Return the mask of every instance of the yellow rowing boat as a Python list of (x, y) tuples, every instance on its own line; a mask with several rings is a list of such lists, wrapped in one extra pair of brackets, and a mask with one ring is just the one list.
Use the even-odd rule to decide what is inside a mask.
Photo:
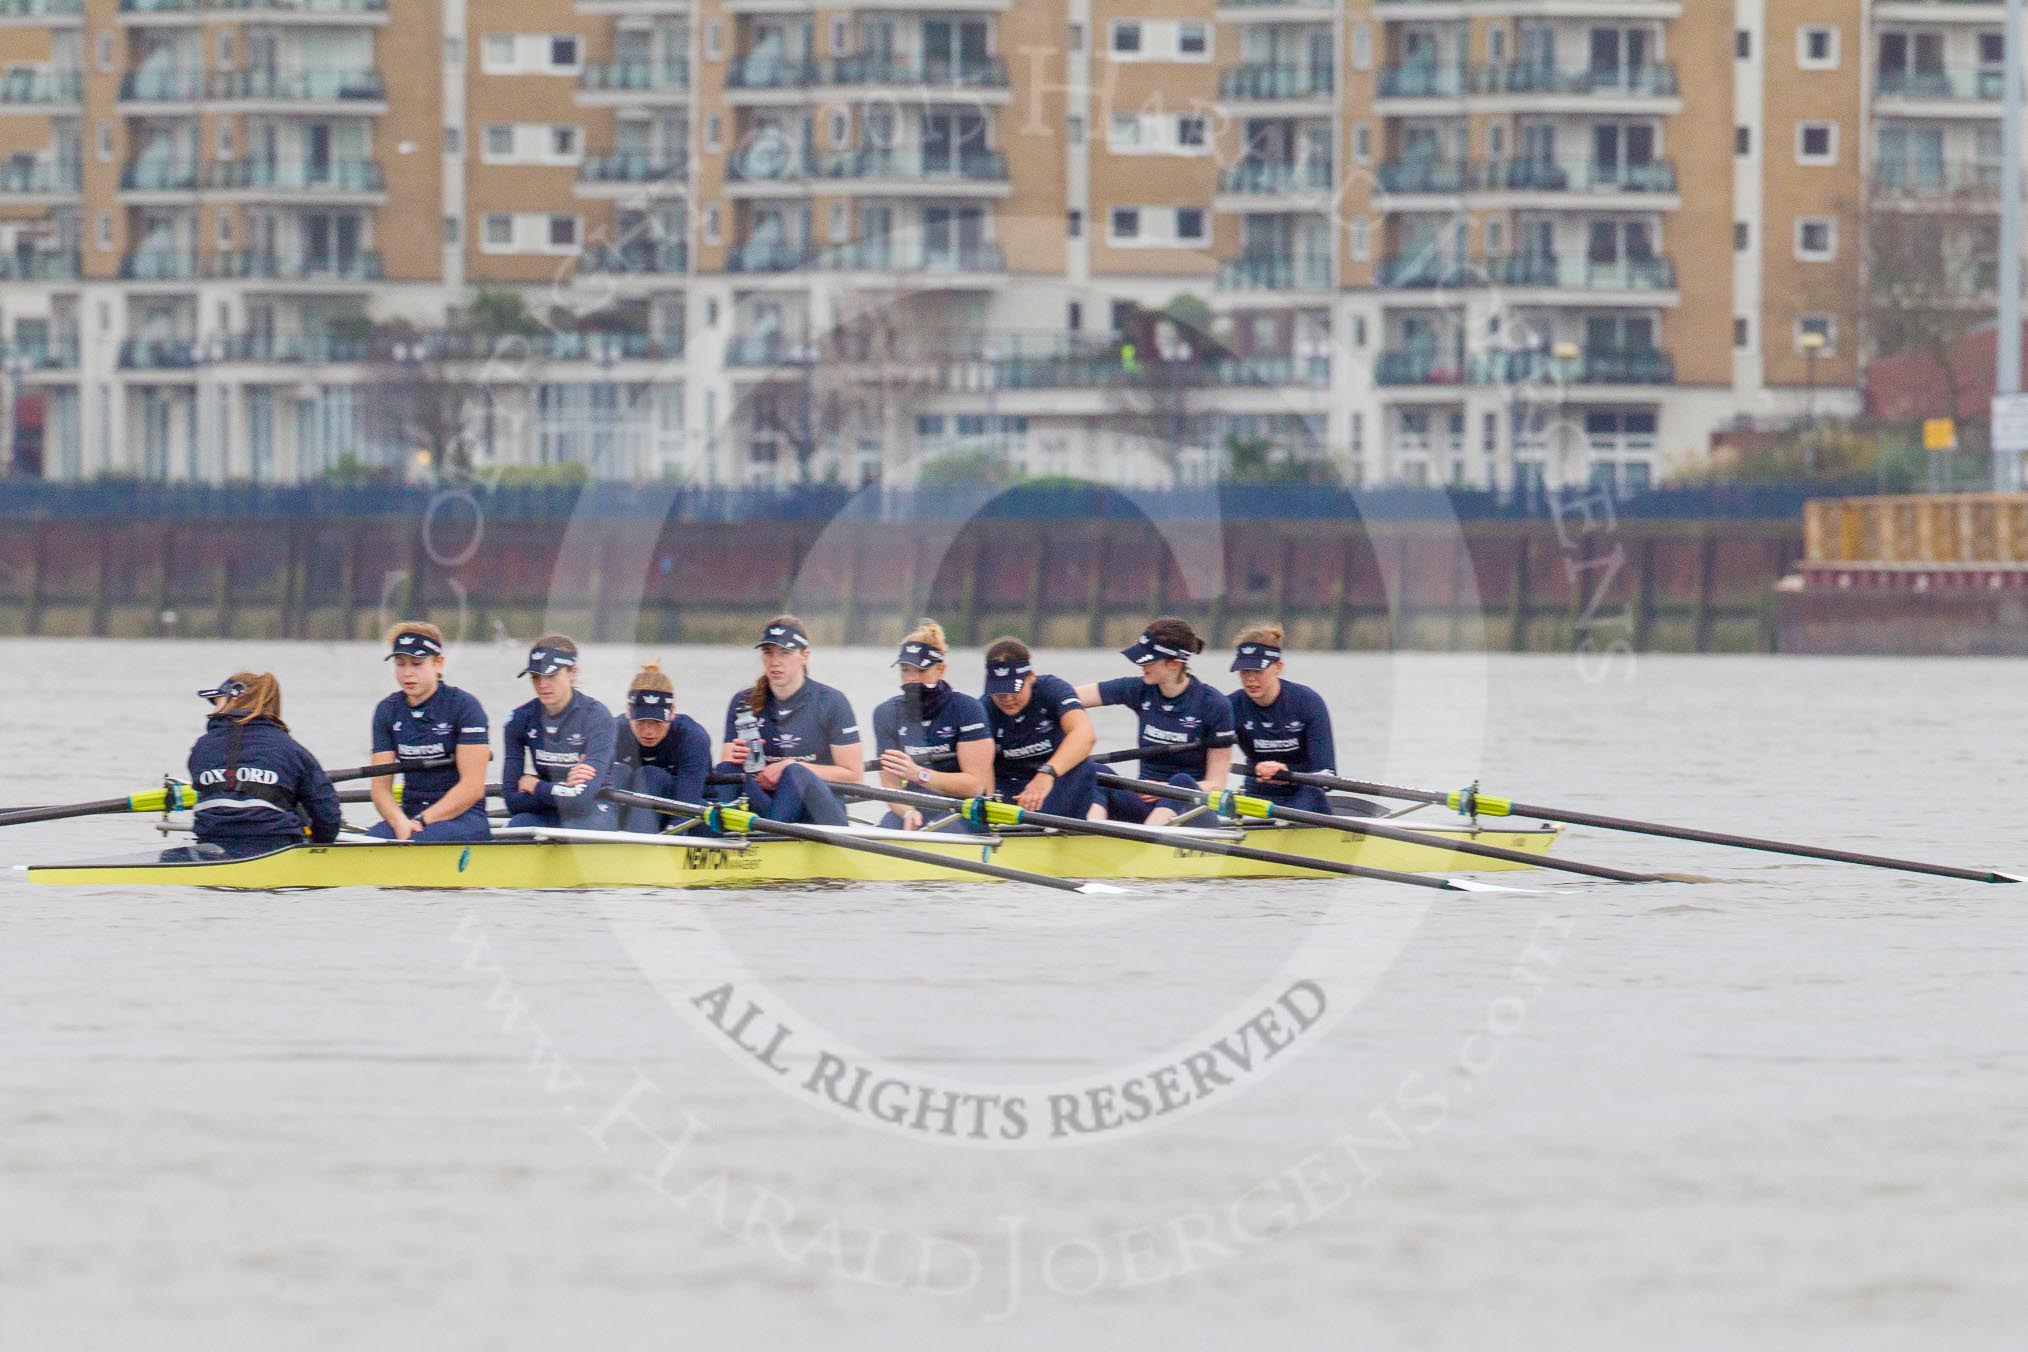
[[(948, 881), (965, 877), (939, 867), (805, 841), (760, 836), (718, 838), (533, 829), (500, 833), (503, 839), (472, 845), (347, 841), (327, 846), (301, 845), (243, 859), (167, 863), (156, 856), (27, 868), (30, 882), (78, 886), (192, 886), (257, 890), (347, 887), (502, 890), (735, 886), (840, 880), (883, 882)], [(842, 836), (905, 844), (915, 849), (1070, 879), (1221, 879), (1330, 876), (1288, 865), (1270, 864), (1178, 848), (1194, 839), (1235, 842), (1321, 860), (1415, 873), (1515, 869), (1523, 865), (1462, 855), (1444, 846), (1452, 839), (1547, 855), (1558, 833), (1555, 828), (1476, 830), (1463, 825), (1422, 830), (1428, 842), (1360, 837), (1331, 829), (1269, 823), (1228, 829), (1158, 828), (1165, 841), (1147, 844), (1045, 831), (1011, 831), (984, 836), (835, 827)]]

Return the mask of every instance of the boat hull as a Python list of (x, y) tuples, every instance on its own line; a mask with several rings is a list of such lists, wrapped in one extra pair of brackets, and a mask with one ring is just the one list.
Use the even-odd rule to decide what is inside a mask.
[[(190, 886), (260, 890), (344, 887), (525, 890), (607, 888), (680, 888), (830, 881), (987, 881), (952, 870), (799, 840), (772, 838), (685, 843), (666, 837), (540, 831), (531, 838), (466, 845), (369, 842), (298, 846), (246, 859), (171, 863), (144, 858), (28, 868), (31, 883), (80, 886)], [(1072, 879), (1218, 879), (1333, 876), (1298, 867), (1261, 863), (1158, 844), (1049, 833), (987, 837), (911, 832), (904, 842), (914, 849)], [(1267, 827), (1248, 830), (1244, 844), (1330, 861), (1420, 874), (1514, 869), (1527, 866), (1460, 854), (1440, 844), (1384, 840), (1313, 827)], [(1467, 840), (1540, 855), (1548, 852), (1558, 833), (1553, 829), (1460, 829), (1427, 832), (1439, 840)], [(1236, 833), (1192, 833), (1178, 836), (1238, 840)], [(881, 840), (902, 841), (898, 833), (880, 833)]]

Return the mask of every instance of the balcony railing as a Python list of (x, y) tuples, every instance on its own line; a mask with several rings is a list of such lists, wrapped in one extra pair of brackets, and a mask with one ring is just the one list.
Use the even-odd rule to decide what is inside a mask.
[(119, 10), (124, 14), (175, 14), (232, 13), (258, 17), (264, 15), (364, 16), (386, 14), (388, 0), (120, 0)]
[(0, 253), (0, 280), (13, 281), (74, 281), (81, 275), (81, 255), (75, 251), (63, 252), (26, 252)]
[(78, 165), (46, 162), (22, 163), (0, 163), (0, 193), (19, 194), (53, 194), (76, 193), (81, 190), (81, 175)]
[(1876, 76), (1875, 91), (1878, 97), (1932, 101), (1997, 102), (2005, 97), (2005, 77), (2003, 69), (1984, 69), (1975, 71), (1879, 71)]
[(669, 154), (617, 153), (589, 157), (579, 166), (578, 181), (586, 185), (616, 185), (684, 182), (690, 176), (687, 154), (680, 151)]
[(172, 160), (131, 161), (121, 168), (120, 189), (127, 191), (155, 191), (188, 192), (195, 191), (201, 177), (198, 163)]
[(0, 0), (0, 19), (28, 19), (49, 20), (81, 18), (83, 13), (83, 0)]
[(130, 72), (123, 77), (119, 90), (119, 100), (131, 102), (162, 102), (193, 103), (198, 100), (204, 86), (203, 74), (198, 70), (167, 69), (163, 70)]
[(1230, 194), (1266, 194), (1271, 195), (1328, 191), (1332, 185), (1332, 166), (1328, 161), (1316, 160), (1296, 163), (1244, 161), (1219, 172), (1218, 192)]
[(1220, 288), (1278, 291), (1321, 291), (1330, 289), (1330, 268), (1327, 258), (1302, 259), (1279, 255), (1243, 255), (1224, 264), (1217, 275)]
[(377, 193), (386, 190), (381, 165), (370, 160), (313, 162), (305, 160), (280, 161), (252, 159), (209, 164), (205, 172), (206, 188), (224, 191), (292, 191), (342, 193)]
[(690, 88), (690, 72), (687, 60), (673, 59), (657, 61), (637, 60), (589, 63), (583, 69), (579, 85), (581, 91), (599, 93), (622, 93), (683, 92)]
[(836, 180), (896, 180), (914, 182), (954, 181), (959, 182), (998, 183), (1007, 181), (1007, 161), (999, 152), (969, 151), (954, 154), (914, 148), (844, 151), (815, 155), (771, 152), (758, 147), (729, 161), (726, 174), (729, 182), (760, 183), (814, 178)]
[(1873, 190), (1875, 197), (1902, 200), (1947, 199), (1968, 199), (1989, 201), (1998, 197), (2002, 186), (2003, 166), (1997, 161), (1946, 162), (1880, 161), (1874, 167)]
[(1378, 92), (1383, 98), (1454, 98), (1463, 96), (1467, 85), (1467, 72), (1465, 67), (1418, 63), (1385, 67), (1381, 73)]
[(246, 280), (368, 282), (379, 280), (382, 274), (378, 252), (361, 251), (345, 254), (280, 253), (245, 250), (214, 255), (208, 260), (205, 272), (208, 277), (223, 280)]
[(22, 371), (51, 371), (76, 369), (80, 365), (81, 346), (77, 338), (55, 338), (38, 341), (20, 341), (0, 349), (0, 354), (8, 365), (18, 365)]
[(1593, 192), (1667, 193), (1678, 190), (1673, 164), (1661, 160), (1634, 164), (1593, 161), (1571, 165), (1531, 158), (1466, 163), (1439, 160), (1411, 159), (1383, 163), (1378, 174), (1381, 189), (1387, 193), (1456, 195), (1461, 193), (1510, 191), (1544, 193)]
[(291, 72), (260, 70), (215, 74), (208, 79), (207, 92), (211, 99), (226, 101), (382, 102), (387, 97), (381, 73), (370, 69), (352, 70), (314, 69)]
[(1382, 352), (1374, 367), (1375, 383), (1388, 387), (1449, 387), (1469, 385), (1670, 385), (1675, 379), (1673, 359), (1655, 349), (1585, 348), (1576, 359), (1565, 360), (1538, 349), (1482, 351), (1467, 358), (1426, 347), (1415, 346)]
[(13, 70), (0, 77), (0, 105), (23, 106), (61, 105), (79, 102), (82, 95), (82, 77), (77, 71), (27, 71)]
[(1333, 73), (1330, 67), (1288, 63), (1259, 63), (1242, 65), (1225, 71), (1220, 79), (1219, 97), (1226, 100), (1248, 101), (1303, 100), (1329, 97), (1333, 92)]
[(119, 346), (119, 364), (120, 368), (154, 370), (194, 368), (199, 363), (200, 345), (193, 340), (177, 339), (126, 339)]
[(1673, 261), (1665, 258), (1602, 260), (1568, 258), (1552, 255), (1511, 255), (1472, 260), (1444, 258), (1418, 253), (1384, 258), (1375, 272), (1378, 286), (1393, 289), (1456, 289), (1493, 286), (1602, 291), (1664, 291), (1677, 286)]
[(930, 59), (905, 63), (885, 58), (854, 56), (820, 61), (801, 61), (741, 59), (728, 65), (726, 88), (749, 90), (804, 89), (819, 87), (888, 87), (974, 89), (1006, 89), (1009, 83), (1006, 62), (997, 58), (956, 62)]
[(915, 240), (874, 240), (857, 242), (819, 256), (817, 265), (848, 270), (921, 272), (934, 274), (1003, 273), (1006, 267), (1004, 250), (996, 244), (981, 243), (940, 248), (926, 246)]
[(140, 250), (123, 257), (120, 267), (121, 279), (140, 281), (182, 280), (194, 279), (197, 274), (195, 253), (165, 248)]
[(1425, 159), (1386, 162), (1379, 167), (1378, 178), (1381, 191), (1392, 194), (1433, 194), (1456, 195), (1465, 191), (1469, 178), (1468, 166), (1462, 163)]
[(623, 244), (586, 249), (577, 259), (578, 274), (667, 276), (685, 274), (688, 269), (687, 246), (681, 242), (665, 241), (633, 241)]
[(807, 246), (747, 243), (730, 250), (725, 258), (726, 272), (768, 274), (793, 272), (813, 267), (817, 252)]
[(1669, 97), (1679, 93), (1676, 69), (1671, 63), (1632, 67), (1564, 69), (1536, 63), (1509, 63), (1474, 67), (1470, 77), (1470, 92), (1480, 95), (1536, 95), (1581, 96), (1609, 95)]
[(682, 355), (682, 340), (653, 334), (626, 332), (548, 332), (526, 336), (492, 337), (483, 335), (433, 333), (414, 343), (397, 344), (390, 339), (343, 337), (326, 334), (285, 335), (235, 335), (195, 346), (199, 361), (304, 364), (359, 362), (399, 363), (404, 361), (483, 362), (498, 356), (526, 356), (559, 361), (659, 360)]

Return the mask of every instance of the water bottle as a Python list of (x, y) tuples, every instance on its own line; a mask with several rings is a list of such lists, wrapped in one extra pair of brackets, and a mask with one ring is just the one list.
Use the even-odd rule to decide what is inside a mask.
[(746, 772), (753, 773), (765, 768), (767, 762), (761, 736), (759, 720), (750, 708), (742, 708), (735, 718), (735, 731), (738, 739), (744, 743), (747, 749)]

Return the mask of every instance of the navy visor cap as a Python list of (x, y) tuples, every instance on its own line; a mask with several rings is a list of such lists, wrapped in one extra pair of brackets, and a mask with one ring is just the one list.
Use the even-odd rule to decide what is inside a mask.
[(985, 693), (989, 695), (1004, 695), (1017, 693), (1023, 688), (1033, 671), (1032, 665), (1027, 663), (1015, 664), (995, 664), (989, 663), (986, 668)]
[(1188, 660), (1189, 655), (1181, 650), (1153, 639), (1144, 632), (1136, 642), (1121, 650), (1121, 654), (1137, 666), (1145, 666), (1160, 660)]
[(231, 699), (246, 692), (245, 684), (235, 679), (229, 678), (212, 688), (199, 690), (197, 694), (201, 699), (212, 700)]
[(577, 668), (577, 653), (574, 645), (553, 644), (534, 648), (530, 652), (526, 665), (518, 675), (532, 675), (551, 676), (564, 668)]
[(946, 661), (945, 654), (933, 646), (918, 642), (908, 642), (903, 644), (893, 665), (914, 667), (919, 670), (927, 670)]
[(408, 631), (399, 635), (394, 639), (390, 652), (384, 660), (391, 660), (398, 656), (428, 657), (442, 655), (444, 647), (436, 640), (420, 632)]
[(1229, 670), (1233, 671), (1254, 670), (1264, 670), (1282, 660), (1282, 649), (1271, 645), (1254, 643), (1239, 644)]
[(793, 625), (771, 624), (763, 632), (761, 639), (753, 646), (757, 649), (773, 646), (788, 651), (807, 650), (810, 645), (806, 634)]
[(637, 690), (629, 693), (627, 703), (629, 717), (636, 720), (646, 720), (666, 723), (674, 721), (674, 697), (672, 693), (649, 690)]

